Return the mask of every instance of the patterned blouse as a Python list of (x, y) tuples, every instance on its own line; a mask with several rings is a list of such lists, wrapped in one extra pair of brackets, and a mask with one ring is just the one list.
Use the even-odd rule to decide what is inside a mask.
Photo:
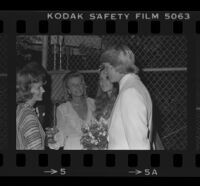
[(17, 115), (16, 122), (16, 150), (44, 150), (45, 133), (40, 123), (33, 107), (27, 104), (20, 104), (17, 106), (16, 117)]

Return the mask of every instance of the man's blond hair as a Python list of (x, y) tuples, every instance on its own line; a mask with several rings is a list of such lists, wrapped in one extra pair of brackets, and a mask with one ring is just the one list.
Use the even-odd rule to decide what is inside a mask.
[(127, 73), (135, 73), (137, 74), (139, 70), (137, 66), (135, 64), (135, 56), (134, 54), (128, 46), (124, 45), (115, 45), (108, 48), (108, 49), (103, 52), (100, 58), (100, 62), (103, 63), (108, 63), (114, 67), (118, 72), (126, 74)]

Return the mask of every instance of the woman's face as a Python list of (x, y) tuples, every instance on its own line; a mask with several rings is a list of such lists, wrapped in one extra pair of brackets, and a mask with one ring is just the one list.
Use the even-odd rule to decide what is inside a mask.
[(119, 73), (115, 70), (115, 68), (108, 63), (104, 63), (105, 68), (105, 72), (106, 71), (109, 78), (110, 82), (115, 83), (113, 82), (118, 82), (118, 77)]
[(68, 89), (69, 93), (73, 96), (71, 97), (79, 97), (83, 96), (84, 92), (84, 85), (81, 78), (79, 77), (72, 77), (74, 78), (70, 78), (68, 82)]
[(104, 69), (102, 72), (101, 70), (100, 77), (100, 86), (103, 92), (107, 92), (112, 90), (113, 89), (113, 85), (109, 79), (106, 71)]
[(38, 83), (33, 83), (32, 85), (31, 92), (33, 95), (32, 99), (35, 101), (42, 101), (42, 98), (43, 94), (45, 91), (43, 87), (43, 83), (41, 82), (36, 82)]

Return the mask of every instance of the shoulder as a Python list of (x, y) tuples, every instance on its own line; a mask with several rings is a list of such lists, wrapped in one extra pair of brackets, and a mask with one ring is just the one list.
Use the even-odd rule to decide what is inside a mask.
[(124, 89), (121, 94), (123, 96), (136, 95), (140, 95), (139, 91), (135, 88), (133, 87), (129, 87), (125, 89)]
[(93, 111), (95, 107), (95, 100), (93, 98), (87, 97), (87, 102), (89, 106), (90, 106)]
[(87, 97), (87, 102), (90, 103), (94, 103), (95, 101), (93, 98)]
[(17, 125), (19, 128), (23, 128), (29, 126), (29, 127), (36, 124), (37, 123), (39, 123), (39, 121), (36, 115), (32, 109), (28, 107), (24, 108), (20, 108), (22, 109), (18, 110), (17, 115)]
[(21, 118), (19, 119), (23, 119), (29, 116), (35, 116), (35, 114), (33, 108), (27, 107), (23, 105), (18, 105), (17, 108), (16, 114), (18, 119)]
[(57, 107), (57, 111), (58, 109), (61, 113), (62, 112), (69, 110), (70, 104), (70, 102), (68, 101), (66, 102), (61, 104)]
[(128, 102), (134, 102), (132, 101), (136, 102), (135, 101), (139, 102), (137, 101), (141, 102), (142, 101), (143, 103), (143, 98), (139, 91), (137, 89), (133, 88), (128, 88), (124, 90), (123, 90), (121, 94), (121, 100)]

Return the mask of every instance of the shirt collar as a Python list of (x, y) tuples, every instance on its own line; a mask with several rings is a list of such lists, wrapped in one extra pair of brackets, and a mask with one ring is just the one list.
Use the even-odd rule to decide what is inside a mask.
[(119, 87), (121, 91), (122, 86), (123, 87), (127, 80), (132, 78), (134, 80), (135, 79), (139, 79), (139, 76), (133, 73), (129, 73), (129, 74), (124, 75), (120, 81), (119, 84), (120, 87)]

